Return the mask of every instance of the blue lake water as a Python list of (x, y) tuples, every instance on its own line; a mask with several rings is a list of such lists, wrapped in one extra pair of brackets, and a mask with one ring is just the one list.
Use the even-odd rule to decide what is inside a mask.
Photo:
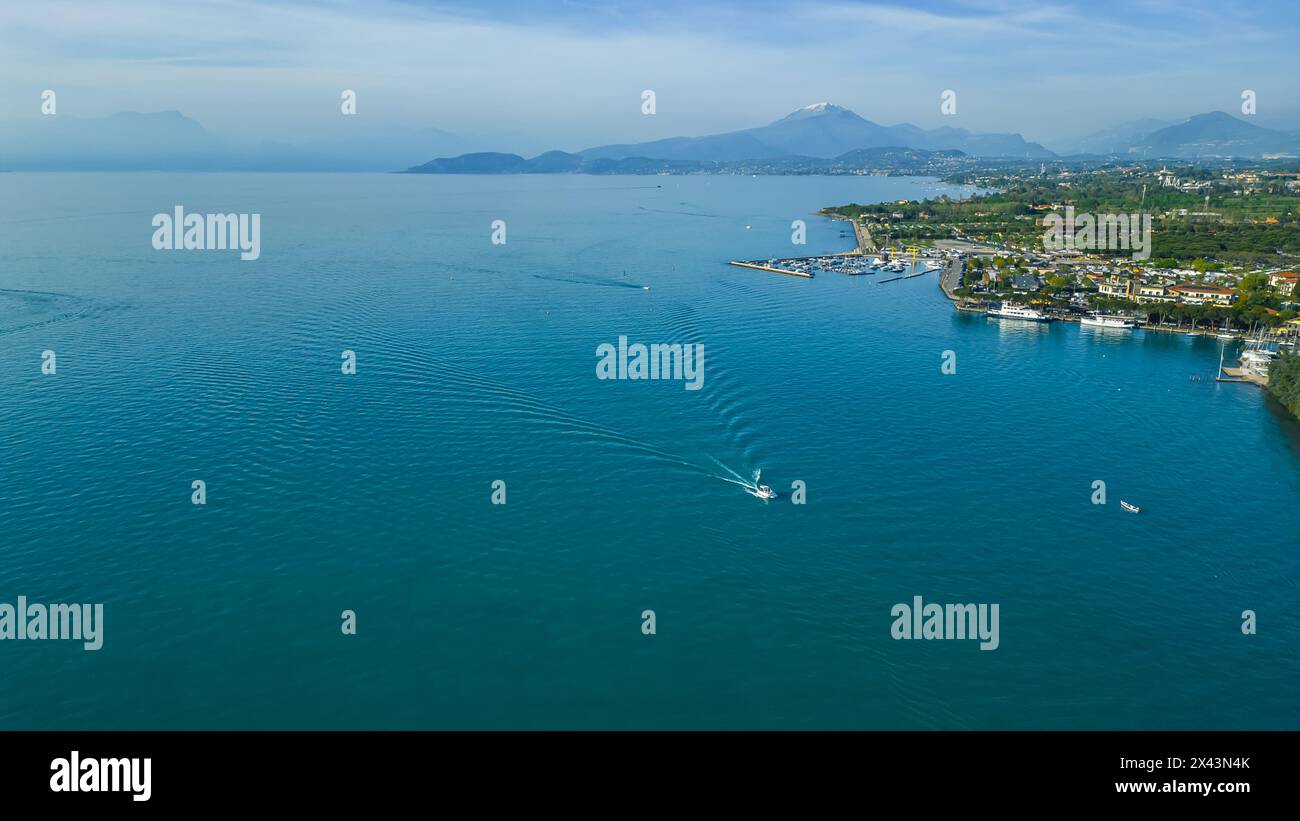
[[(870, 178), (124, 174), (0, 174), (0, 601), (104, 602), (104, 649), (87, 653), (77, 642), (0, 641), (0, 726), (8, 728), (1237, 728), (1300, 727), (1300, 505), (1300, 425), (1254, 385), (1216, 384), (1217, 340), (996, 321), (954, 313), (931, 275), (891, 283), (829, 275), (806, 280), (726, 266), (726, 260), (847, 250), (853, 239), (813, 213), (824, 205), (915, 198), (949, 190), (932, 179)], [(234, 251), (154, 251), (150, 218), (179, 204), (188, 211), (261, 213), (261, 259), (242, 262)], [(892, 640), (890, 608), (919, 594), (928, 602), (999, 603), (1000, 643)], [(596, 348), (622, 336), (644, 343), (703, 343), (706, 354), (702, 390), (673, 381), (599, 381)], [(757, 470), (782, 496), (765, 504), (728, 480)], [(790, 245), (794, 219), (807, 221), (807, 246)], [(191, 505), (192, 480), (207, 482), (207, 505)], [(1258, 613), (1258, 635), (1242, 635), (1241, 613)], [(356, 351), (358, 373), (340, 373), (342, 350)], [(1107, 482), (1108, 505), (1091, 504), (1094, 480)], [(57, 352), (57, 374), (41, 374), (42, 351)], [(356, 611), (357, 635), (340, 632), (344, 609)], [(506, 482), (507, 504), (490, 504), (493, 481)], [(807, 504), (790, 504), (794, 481), (806, 482)], [(656, 635), (643, 635), (641, 613), (655, 610)], [(506, 244), (490, 243), (495, 219), (507, 224)], [(956, 352), (956, 375), (939, 369), (946, 350)]]

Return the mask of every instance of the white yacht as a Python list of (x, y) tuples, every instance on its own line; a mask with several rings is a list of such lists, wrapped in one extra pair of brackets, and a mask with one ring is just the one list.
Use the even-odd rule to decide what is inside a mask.
[(1094, 313), (1084, 316), (1080, 321), (1080, 325), (1085, 326), (1121, 329), (1132, 329), (1136, 328), (1136, 322), (1129, 318), (1118, 316), (1107, 315), (1099, 313)]
[(761, 484), (751, 493), (759, 498), (767, 500), (777, 498), (777, 493), (769, 486)]
[(987, 313), (988, 317), (1015, 319), (1039, 322), (1045, 322), (1050, 321), (1050, 317), (1034, 309), (1009, 303), (1003, 303), (997, 308), (989, 309)]

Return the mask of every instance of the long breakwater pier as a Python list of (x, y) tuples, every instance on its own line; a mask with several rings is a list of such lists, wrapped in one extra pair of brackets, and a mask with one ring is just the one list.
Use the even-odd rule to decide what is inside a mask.
[(878, 280), (881, 285), (889, 282), (908, 279), (924, 275), (932, 270), (927, 268), (917, 271), (913, 271), (884, 279)]
[(728, 264), (735, 266), (748, 268), (810, 279), (815, 278), (815, 274), (810, 271), (782, 268), (758, 262), (736, 261), (732, 261)]

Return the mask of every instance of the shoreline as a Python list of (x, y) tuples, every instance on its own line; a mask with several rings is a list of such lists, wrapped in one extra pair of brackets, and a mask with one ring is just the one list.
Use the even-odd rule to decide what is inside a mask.
[[(965, 257), (948, 260), (938, 279), (940, 290), (951, 303), (953, 308), (959, 312), (986, 314), (988, 309), (981, 303), (959, 297), (955, 292), (965, 271)], [(1243, 368), (1226, 366), (1221, 363), (1215, 377), (1217, 383), (1247, 383), (1256, 385), (1270, 395), (1268, 377), (1248, 372)], [(1137, 322), (1133, 331), (1140, 330), (1148, 332), (1175, 334), (1198, 337), (1218, 337), (1219, 331), (1163, 326)], [(858, 244), (856, 253), (863, 254), (862, 236), (857, 220), (833, 214), (832, 218), (846, 219), (853, 225)], [(1076, 315), (1059, 315), (1049, 314), (1054, 322), (1067, 322), (1079, 324), (1083, 317)], [(1225, 344), (1243, 341), (1239, 336), (1229, 340), (1222, 340)]]

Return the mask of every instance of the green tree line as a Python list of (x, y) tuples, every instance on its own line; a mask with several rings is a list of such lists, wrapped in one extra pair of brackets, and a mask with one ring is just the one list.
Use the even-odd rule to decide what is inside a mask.
[(1300, 355), (1293, 353), (1285, 353), (1270, 366), (1268, 390), (1295, 416), (1300, 417)]

